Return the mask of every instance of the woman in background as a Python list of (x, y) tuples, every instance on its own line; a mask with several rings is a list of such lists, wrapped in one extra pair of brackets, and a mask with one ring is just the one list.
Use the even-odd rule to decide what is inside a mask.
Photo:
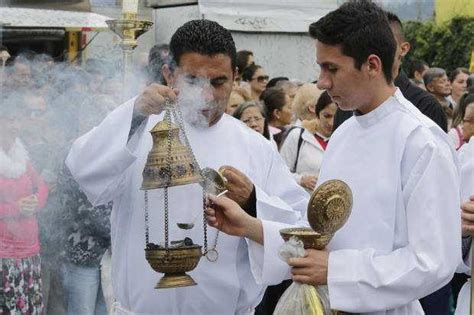
[(0, 314), (43, 314), (43, 299), (42, 295), (40, 249), (38, 226), (36, 215), (38, 211), (44, 207), (48, 194), (48, 188), (40, 176), (32, 166), (26, 150), (19, 138), (21, 122), (29, 112), (17, 103), (7, 99), (3, 99), (0, 120), (1, 131), (0, 136), (0, 232), (0, 254), (2, 269), (1, 305)]
[(324, 91), (319, 98), (315, 107), (315, 116), (317, 120), (314, 133), (305, 128), (295, 128), (291, 130), (282, 146), (280, 153), (293, 174), (295, 179), (303, 188), (310, 192), (314, 190), (318, 178), (324, 152), (332, 132), (334, 116), (337, 108), (328, 93)]
[(251, 100), (259, 100), (262, 93), (265, 89), (269, 79), (269, 77), (261, 66), (253, 64), (244, 69), (242, 76), (242, 80), (248, 83), (250, 87)]
[(291, 106), (291, 100), (287, 94), (282, 90), (278, 88), (269, 88), (264, 91), (261, 96), (261, 100), (264, 106), (264, 110), (268, 121), (270, 134), (273, 136), (279, 148), (283, 142), (286, 135), (286, 132), (293, 120), (293, 114)]
[(233, 117), (240, 120), (244, 123), (250, 128), (256, 131), (261, 134), (267, 139), (272, 142), (275, 148), (277, 148), (276, 144), (271, 135), (268, 128), (268, 122), (265, 118), (260, 102), (253, 101), (249, 101), (245, 102), (239, 106), (237, 108), (234, 112)]
[(451, 84), (452, 90), (451, 95), (448, 97), (450, 101), (454, 106), (455, 111), (459, 104), (461, 96), (467, 91), (467, 80), (470, 74), (468, 70), (464, 68), (458, 68), (450, 73), (449, 80)]
[(246, 50), (239, 50), (237, 53), (237, 67), (238, 75), (236, 76), (237, 86), (239, 86), (242, 74), (245, 68), (255, 63), (254, 60), (254, 56), (252, 51)]
[(310, 83), (306, 83), (298, 89), (292, 104), (292, 110), (296, 118), (295, 126), (302, 127), (313, 133), (316, 131), (317, 119), (316, 114), (316, 104), (323, 91), (317, 88), (316, 84)]
[(234, 112), (238, 106), (247, 101), (250, 101), (250, 96), (247, 90), (241, 87), (237, 87), (235, 85), (232, 89), (228, 102), (226, 109), (226, 113), (232, 116)]
[(466, 110), (466, 108), (469, 104), (474, 103), (474, 93), (465, 93), (461, 98), (458, 106), (455, 112), (454, 117), (452, 123), (452, 127), (449, 131), (448, 134), (456, 150), (459, 150), (465, 142), (464, 138), (462, 124), (463, 126), (463, 120)]

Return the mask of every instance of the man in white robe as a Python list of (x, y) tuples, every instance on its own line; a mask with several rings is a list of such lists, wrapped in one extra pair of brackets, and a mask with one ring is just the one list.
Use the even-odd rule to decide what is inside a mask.
[[(294, 281), (316, 285), (328, 285), (331, 308), (345, 312), (371, 314), (424, 314), (418, 300), (449, 282), (461, 257), (460, 245), (461, 239), (459, 179), (456, 156), (442, 130), (404, 98), (400, 91), (393, 85), (392, 68), (396, 44), (384, 12), (370, 1), (345, 2), (339, 9), (328, 14), (310, 27), (310, 35), (316, 39), (317, 61), (321, 68), (317, 87), (327, 91), (342, 110), (355, 110), (359, 113), (345, 122), (332, 136), (323, 160), (318, 184), (331, 179), (341, 179), (351, 187), (353, 194), (353, 209), (347, 223), (335, 234), (326, 251), (308, 250), (305, 258), (292, 258), (288, 261)], [(239, 215), (240, 211), (234, 202), (222, 197), (214, 200), (215, 206), (207, 210), (209, 223), (227, 233), (244, 235), (265, 245), (264, 264), (260, 266), (260, 282), (273, 281), (278, 274), (285, 278), (287, 270), (275, 258), (279, 244), (266, 241), (272, 237), (261, 228), (254, 218)]]
[[(263, 252), (263, 246), (238, 237), (221, 234), (217, 237), (215, 229), (208, 227), (208, 247), (218, 250), (219, 258), (215, 263), (203, 257), (196, 269), (189, 273), (199, 285), (185, 288), (155, 290), (154, 286), (161, 276), (153, 271), (145, 259), (144, 192), (140, 190), (143, 169), (153, 142), (148, 132), (162, 117), (165, 98), (178, 101), (186, 117), (185, 128), (191, 145), (200, 167), (218, 168), (227, 164), (225, 175), (230, 182), (228, 195), (244, 206), (250, 203), (255, 212), (251, 216), (263, 221), (278, 222), (282, 225), (293, 224), (302, 219), (308, 200), (307, 193), (294, 182), (285, 164), (268, 141), (237, 120), (224, 114), (235, 74), (235, 45), (229, 32), (214, 21), (196, 20), (187, 23), (177, 30), (170, 43), (170, 49), (176, 60), (176, 69), (171, 69), (167, 64), (162, 68), (166, 80), (173, 88), (155, 84), (149, 86), (139, 97), (124, 104), (111, 113), (101, 124), (75, 142), (67, 159), (67, 164), (75, 178), (94, 205), (113, 200), (112, 225), (112, 280), (116, 299), (115, 314), (251, 314), (260, 301), (265, 287), (257, 283), (252, 273), (253, 259), (249, 258), (249, 248), (254, 247), (255, 252)], [(198, 184), (170, 187), (169, 203), (170, 223), (169, 240), (181, 240), (188, 236), (197, 244), (203, 245), (202, 190)], [(150, 242), (161, 243), (164, 239), (163, 189), (149, 191), (149, 209)], [(192, 230), (181, 230), (176, 227), (179, 222), (195, 223)], [(198, 92), (194, 96), (190, 91)]]

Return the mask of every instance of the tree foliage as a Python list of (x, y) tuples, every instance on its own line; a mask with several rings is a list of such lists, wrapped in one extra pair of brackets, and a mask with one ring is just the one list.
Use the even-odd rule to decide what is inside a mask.
[(456, 68), (461, 67), (468, 68), (472, 50), (474, 47), (474, 18), (470, 17), (456, 17), (445, 23), (439, 25), (432, 21), (423, 22), (408, 21), (404, 23), (404, 29), (406, 38), (411, 44), (411, 49), (405, 58), (403, 66), (406, 71), (411, 61), (416, 59), (425, 61), (432, 67), (439, 67), (445, 69), (448, 73)]

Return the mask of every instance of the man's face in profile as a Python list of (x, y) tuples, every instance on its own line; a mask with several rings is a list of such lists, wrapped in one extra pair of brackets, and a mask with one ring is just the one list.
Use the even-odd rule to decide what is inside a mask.
[(327, 90), (329, 94), (338, 107), (344, 110), (354, 110), (359, 109), (368, 103), (368, 96), (371, 90), (367, 88), (369, 77), (365, 70), (366, 67), (362, 66), (360, 70), (355, 67), (355, 60), (352, 58), (343, 54), (340, 45), (328, 45), (316, 40), (317, 58), (317, 62), (320, 66), (321, 70), (317, 85), (319, 89)]
[(448, 78), (446, 74), (443, 75), (438, 77), (437, 77), (431, 82), (429, 83), (427, 87), (430, 92), (436, 95), (442, 96), (445, 97), (450, 95), (451, 93), (451, 85)]

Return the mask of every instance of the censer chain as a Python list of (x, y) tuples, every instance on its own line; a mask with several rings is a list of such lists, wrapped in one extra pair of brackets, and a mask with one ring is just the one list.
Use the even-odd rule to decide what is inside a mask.
[(173, 116), (178, 125), (181, 132), (181, 136), (182, 136), (186, 146), (192, 158), (193, 164), (200, 174), (203, 179), (204, 177), (202, 171), (198, 163), (187, 136), (181, 110), (180, 109), (177, 105), (173, 111), (172, 110)]
[(168, 188), (171, 182), (171, 167), (172, 159), (171, 155), (172, 147), (172, 135), (171, 131), (172, 125), (172, 113), (173, 111), (169, 106), (165, 114), (165, 120), (167, 120), (169, 133), (168, 134), (167, 152), (166, 167), (166, 184), (164, 188), (164, 200), (165, 222), (165, 248), (168, 248), (169, 244), (169, 216), (168, 218), (169, 211)]
[[(181, 110), (180, 110), (179, 106), (175, 106), (174, 110), (172, 112), (175, 120), (180, 128), (181, 134), (186, 146), (187, 147), (192, 158), (193, 163), (195, 170), (196, 168), (203, 179), (204, 175), (198, 163), (187, 136)], [(206, 207), (206, 199), (207, 201), (206, 193), (203, 188), (203, 220), (204, 242), (204, 253), (206, 253), (208, 249), (207, 234), (207, 217), (204, 211)]]
[(144, 193), (144, 203), (145, 221), (145, 235), (146, 247), (148, 247), (149, 243), (149, 218), (148, 199), (148, 190), (145, 190)]
[(169, 242), (169, 231), (168, 212), (168, 187), (164, 187), (164, 197), (165, 215), (165, 248), (168, 248)]
[[(203, 221), (204, 239), (204, 254), (206, 253), (208, 249), (207, 238), (207, 216), (205, 212), (203, 212)], [(203, 208), (204, 210), (207, 206), (207, 198), (205, 190), (203, 189)]]

